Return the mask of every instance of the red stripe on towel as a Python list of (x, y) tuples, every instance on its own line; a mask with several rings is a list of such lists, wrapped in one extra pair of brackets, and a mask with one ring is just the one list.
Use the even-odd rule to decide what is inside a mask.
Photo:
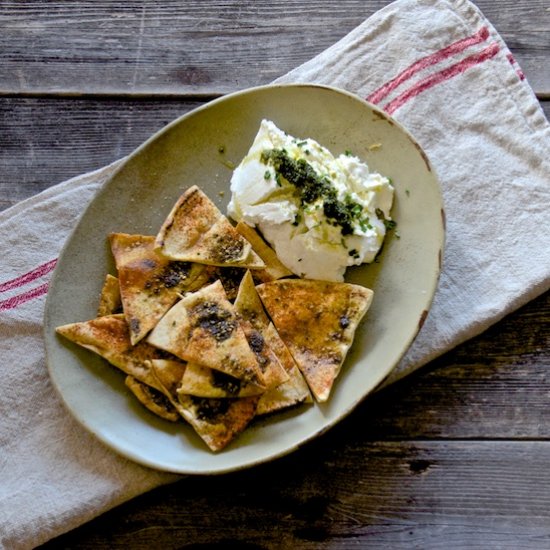
[(37, 279), (42, 276), (50, 272), (54, 269), (58, 259), (53, 259), (24, 274), (13, 279), (0, 284), (0, 293), (14, 288), (18, 288)]
[(511, 53), (508, 53), (507, 56), (506, 56), (511, 65), (515, 68), (516, 72), (521, 81), (525, 79), (525, 75), (522, 70), (517, 63), (514, 57)]
[(46, 294), (48, 290), (48, 283), (43, 283), (43, 284), (35, 288), (18, 295), (12, 297), (6, 300), (0, 301), (0, 311), (11, 309), (15, 308), (24, 303), (30, 300), (41, 296)]
[(438, 63), (447, 58), (463, 51), (469, 47), (487, 40), (489, 33), (487, 27), (482, 27), (478, 32), (470, 36), (455, 42), (446, 47), (415, 62), (394, 78), (376, 90), (367, 97), (367, 101), (377, 104), (402, 83), (409, 79), (421, 70)]
[(452, 78), (464, 72), (470, 68), (494, 57), (500, 50), (498, 43), (493, 43), (479, 53), (470, 56), (453, 65), (448, 67), (425, 78), (404, 92), (386, 105), (383, 110), (392, 115), (398, 108), (402, 106), (408, 101), (434, 86)]

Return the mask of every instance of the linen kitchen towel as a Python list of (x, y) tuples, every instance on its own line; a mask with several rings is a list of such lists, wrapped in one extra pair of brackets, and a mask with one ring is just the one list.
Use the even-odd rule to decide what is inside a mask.
[[(465, 0), (400, 0), (382, 9), (332, 47), (277, 81), (282, 82), (311, 82), (341, 87), (373, 102), (400, 121), (421, 143), (441, 181), (447, 220), (447, 241), (440, 284), (430, 313), (414, 344), (387, 382), (394, 381), (476, 334), (550, 287), (549, 175), (550, 128), (530, 87), (501, 37), (473, 4)], [(0, 399), (0, 546), (12, 549), (31, 548), (81, 524), (120, 503), (179, 476), (146, 469), (112, 452), (76, 423), (61, 402), (48, 378), (43, 349), (42, 318), (48, 283), (62, 245), (90, 200), (118, 164), (67, 181), (0, 213), (0, 250), (3, 258), (0, 279), (0, 349), (2, 380)]]

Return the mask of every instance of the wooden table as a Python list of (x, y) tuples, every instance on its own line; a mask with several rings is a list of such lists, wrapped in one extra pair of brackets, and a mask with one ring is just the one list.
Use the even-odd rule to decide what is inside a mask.
[[(44, 548), (178, 548), (237, 542), (244, 548), (550, 548), (550, 297), (548, 292), (478, 337), (432, 363), (417, 374), (363, 402), (345, 421), (301, 450), (267, 465), (220, 477), (194, 477), (148, 493), (47, 544)], [(387, 3), (383, 0), (247, 1), (213, 0), (146, 2), (142, 1), (0, 1), (0, 209), (7, 207), (55, 183), (120, 158), (173, 118), (221, 94), (268, 82), (325, 49)], [(547, 0), (479, 0), (478, 4), (505, 39), (550, 116), (550, 5)]]

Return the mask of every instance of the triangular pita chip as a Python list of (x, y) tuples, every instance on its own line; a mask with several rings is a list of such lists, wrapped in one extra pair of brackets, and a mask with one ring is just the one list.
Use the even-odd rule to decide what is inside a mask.
[(235, 399), (217, 399), (203, 398), (177, 393), (179, 382), (185, 371), (185, 365), (164, 361), (152, 361), (152, 368), (166, 395), (181, 415), (194, 429), (212, 451), (220, 451), (242, 431), (254, 417), (259, 397), (255, 396)]
[(151, 330), (166, 311), (173, 305), (180, 295), (187, 291), (193, 290), (202, 284), (200, 278), (205, 269), (201, 264), (173, 261), (164, 257), (154, 250), (154, 237), (119, 233), (112, 233), (109, 238), (117, 269), (121, 296), (124, 312), (130, 328), (132, 344), (136, 344)]
[(269, 389), (265, 393), (261, 395), (256, 412), (257, 415), (263, 415), (267, 414), (304, 403), (311, 403), (313, 400), (308, 386), (303, 376), (297, 367), (294, 367), (290, 374), (289, 380), (274, 388)]
[(187, 261), (220, 266), (237, 266), (253, 268), (260, 268), (266, 265), (253, 250), (249, 242), (237, 232), (233, 226), (212, 201), (196, 186), (192, 186), (181, 196), (164, 222), (156, 238), (156, 247), (165, 256), (174, 260)]
[(134, 346), (131, 344), (128, 326), (123, 314), (116, 314), (96, 318), (88, 321), (64, 325), (56, 328), (56, 332), (77, 344), (98, 354), (125, 373), (133, 376), (140, 381), (157, 389), (158, 385), (151, 374), (148, 360), (155, 358), (161, 358), (167, 354), (143, 341)]
[(221, 398), (229, 398), (244, 397), (261, 394), (265, 391), (263, 387), (248, 383), (228, 375), (220, 371), (201, 366), (194, 363), (188, 363), (178, 389), (178, 393), (197, 396), (198, 397)]
[(356, 327), (370, 306), (372, 299), (372, 291), (358, 285), (311, 280), (293, 279), (285, 279), (258, 285), (257, 291), (280, 336), (287, 346), (299, 367), (316, 399), (321, 402), (326, 401), (354, 338)]
[(273, 324), (270, 322), (264, 333), (266, 341), (271, 347), (284, 367), (289, 377), (289, 379), (278, 386), (267, 390), (261, 397), (258, 405), (256, 414), (261, 415), (271, 413), (277, 411), (303, 403), (309, 403), (313, 402), (312, 396), (306, 381), (301, 373), (288, 349), (280, 337)]
[(267, 318), (260, 300), (256, 291), (250, 271), (247, 271), (241, 282), (238, 294), (234, 304), (238, 317), (250, 346), (255, 355), (263, 375), (264, 382), (266, 389), (278, 386), (289, 379), (288, 375), (264, 337), (265, 322)]
[(122, 312), (122, 305), (118, 278), (111, 275), (107, 274), (105, 278), (100, 296), (100, 300), (98, 308), (98, 317)]
[(180, 415), (176, 409), (162, 392), (151, 387), (141, 382), (132, 376), (128, 375), (125, 379), (125, 384), (143, 406), (156, 415), (164, 419), (172, 422), (176, 422), (182, 419)]
[(235, 377), (265, 387), (262, 372), (237, 318), (233, 305), (228, 301), (221, 282), (217, 281), (212, 284), (186, 296), (172, 307), (159, 322), (149, 335), (148, 342), (155, 346), (167, 351), (188, 362), (192, 362), (218, 370)]
[(180, 394), (179, 399), (181, 408), (180, 412), (191, 425), (212, 451), (220, 451), (230, 443), (238, 434), (242, 432), (254, 417), (259, 397), (255, 396), (233, 399), (213, 399), (196, 397)]
[(252, 246), (252, 248), (265, 263), (265, 267), (261, 269), (255, 269), (253, 273), (254, 279), (259, 282), (266, 282), (294, 275), (279, 259), (274, 251), (264, 240), (254, 228), (242, 221), (239, 221), (235, 228)]
[(205, 275), (206, 280), (203, 286), (206, 286), (218, 280), (221, 282), (229, 301), (234, 301), (237, 295), (241, 281), (246, 272), (246, 269), (238, 267), (230, 267), (206, 266)]

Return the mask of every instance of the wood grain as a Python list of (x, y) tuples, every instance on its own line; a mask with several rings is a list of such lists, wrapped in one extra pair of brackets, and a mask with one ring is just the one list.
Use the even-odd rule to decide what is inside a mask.
[(192, 477), (138, 498), (43, 547), (43, 549), (78, 548), (181, 549), (223, 547), (264, 549), (373, 548), (390, 549), (493, 548), (516, 550), (547, 548), (550, 540), (550, 472), (547, 467), (550, 448), (549, 442), (477, 442), (451, 441), (367, 442), (359, 435), (347, 435), (345, 445), (340, 438), (328, 435), (289, 458), (261, 467), (221, 477)]
[[(135, 0), (126, 2), (111, 0), (68, 2), (52, 1), (3, 1), (0, 13), (2, 64), (0, 70), (0, 94), (155, 94), (176, 95), (224, 93), (269, 82), (324, 50), (352, 30), (374, 12), (388, 4), (388, 0), (300, 0), (223, 1), (219, 0), (166, 0), (161, 3)], [(550, 73), (547, 60), (550, 54), (550, 14), (546, 0), (530, 0), (528, 10), (522, 2), (478, 0), (477, 4), (502, 35), (536, 91), (542, 96), (550, 94)]]

